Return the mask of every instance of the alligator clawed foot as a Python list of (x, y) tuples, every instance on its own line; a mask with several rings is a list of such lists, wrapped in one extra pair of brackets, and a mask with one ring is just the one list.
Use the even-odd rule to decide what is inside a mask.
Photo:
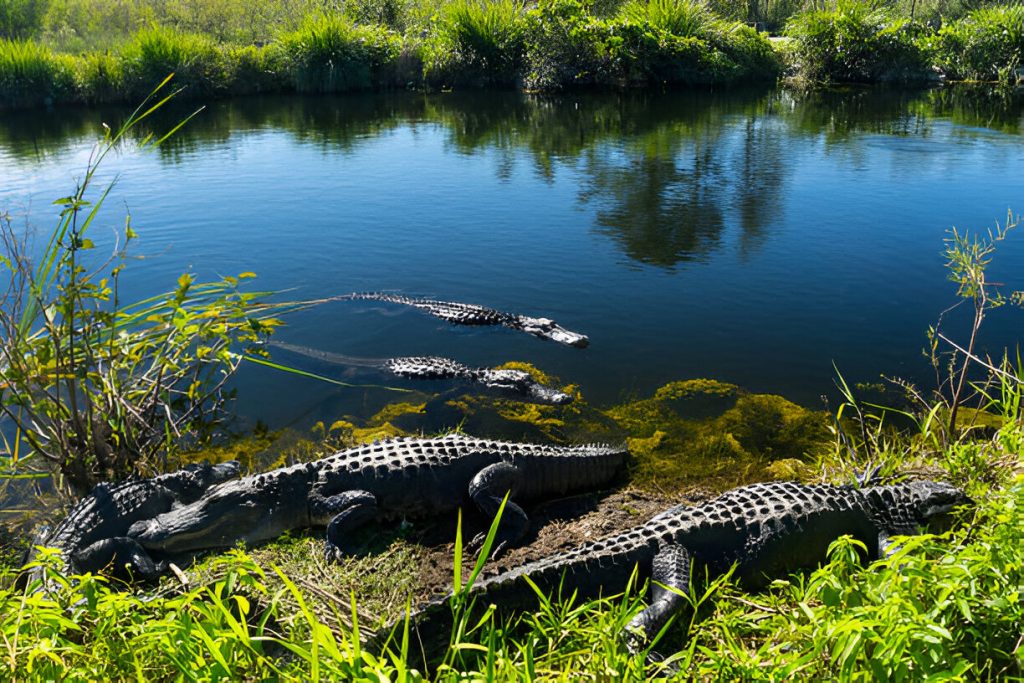
[[(487, 534), (482, 532), (474, 536), (472, 540), (465, 546), (468, 553), (475, 555), (479, 554), (483, 548)], [(488, 558), (490, 560), (496, 559), (503, 555), (510, 547), (509, 541), (504, 540), (496, 540), (489, 553)]]
[(671, 677), (679, 673), (680, 669), (676, 661), (667, 659), (665, 655), (655, 650), (645, 634), (626, 629), (622, 635), (621, 646), (630, 656), (644, 656), (645, 665), (647, 669), (646, 674), (649, 678)]
[(325, 563), (330, 564), (339, 563), (345, 555), (341, 548), (327, 540), (324, 549), (324, 559)]

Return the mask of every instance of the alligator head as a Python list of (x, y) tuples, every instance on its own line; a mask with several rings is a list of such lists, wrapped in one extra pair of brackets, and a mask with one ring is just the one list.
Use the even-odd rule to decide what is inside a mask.
[(559, 343), (579, 348), (584, 348), (589, 345), (589, 339), (586, 335), (568, 330), (549, 318), (536, 318), (525, 316), (517, 316), (516, 326), (526, 332), (535, 336), (552, 340)]
[(539, 383), (526, 371), (511, 369), (484, 369), (478, 375), (479, 381), (492, 389), (511, 394), (516, 397), (539, 403), (558, 405), (563, 405), (573, 401), (573, 396)]
[(184, 553), (220, 547), (229, 547), (239, 541), (254, 543), (269, 539), (301, 524), (304, 514), (307, 518), (305, 496), (295, 496), (291, 490), (275, 490), (276, 478), (266, 475), (257, 475), (224, 483), (212, 489), (197, 501), (133, 524), (126, 534), (148, 550), (167, 554)]
[(962, 490), (943, 482), (922, 480), (905, 483), (913, 499), (912, 505), (920, 523), (926, 525), (945, 516), (958, 506), (974, 503)]

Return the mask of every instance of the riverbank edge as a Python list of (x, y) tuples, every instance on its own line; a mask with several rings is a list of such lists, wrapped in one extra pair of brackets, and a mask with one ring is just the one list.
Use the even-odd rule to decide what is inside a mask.
[[(938, 30), (900, 18), (886, 22), (845, 9), (801, 15), (791, 23), (787, 37), (771, 37), (745, 25), (714, 18), (688, 36), (637, 18), (596, 19), (573, 0), (553, 0), (521, 15), (510, 35), (488, 35), (489, 45), (467, 44), (453, 23), (430, 34), (402, 35), (381, 25), (356, 25), (344, 16), (321, 16), (265, 45), (218, 44), (208, 36), (159, 27), (140, 32), (115, 49), (74, 55), (57, 53), (37, 42), (0, 40), (0, 111), (78, 104), (118, 104), (139, 100), (172, 72), (181, 98), (210, 100), (250, 94), (327, 93), (382, 90), (438, 91), (496, 89), (542, 92), (585, 90), (664, 89), (741, 84), (776, 84), (780, 78), (806, 85), (866, 82), (926, 88), (945, 82), (997, 82), (1009, 85), (1024, 83), (1023, 43), (998, 29), (1020, 20), (1013, 9), (949, 23)], [(963, 46), (981, 44), (989, 33), (1001, 38), (985, 44), (980, 67)]]

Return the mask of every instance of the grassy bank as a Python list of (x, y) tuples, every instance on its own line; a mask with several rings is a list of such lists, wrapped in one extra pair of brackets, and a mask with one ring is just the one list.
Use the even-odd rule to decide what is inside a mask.
[(328, 12), (314, 3), (297, 3), (258, 15), (241, 11), (222, 16), (204, 3), (195, 3), (193, 13), (160, 13), (145, 4), (134, 13), (106, 14), (83, 0), (72, 0), (57, 19), (54, 3), (33, 28), (20, 27), (9, 15), (0, 42), (0, 107), (11, 108), (75, 102), (94, 103), (136, 100), (173, 71), (186, 96), (206, 98), (223, 95), (268, 92), (330, 92), (389, 87), (459, 88), (489, 86), (550, 90), (577, 87), (665, 86), (775, 80), (787, 58), (810, 80), (914, 82), (935, 79), (937, 70), (954, 79), (1011, 80), (1024, 50), (1024, 7), (995, 7), (977, 10), (942, 25), (917, 23), (893, 10), (879, 10), (843, 0), (832, 10), (804, 10), (789, 17), (786, 32), (794, 40), (782, 54), (773, 49), (765, 34), (699, 0), (630, 0), (605, 6), (573, 0), (543, 0), (530, 10), (515, 0), (454, 0), (428, 5), (354, 3)]
[(721, 19), (691, 0), (656, 0), (650, 7), (633, 2), (608, 19), (595, 16), (576, 0), (546, 0), (532, 11), (511, 0), (492, 4), (469, 0), (457, 0), (441, 7), (419, 28), (403, 33), (385, 24), (361, 22), (349, 13), (311, 14), (293, 30), (276, 32), (272, 40), (253, 44), (219, 41), (208, 33), (195, 33), (168, 26), (140, 30), (102, 52), (62, 53), (35, 41), (7, 40), (0, 44), (0, 101), (10, 107), (67, 102), (92, 102), (134, 99), (172, 71), (187, 95), (196, 97), (272, 91), (331, 92), (388, 87), (461, 87), (487, 85), (556, 89), (565, 87), (737, 82), (773, 78), (781, 68), (765, 36), (745, 26)]
[[(621, 649), (618, 633), (644, 605), (643, 589), (586, 603), (569, 597), (554, 598), (536, 612), (459, 624), (443, 662), (426, 667), (400, 628), (382, 654), (366, 652), (354, 636), (353, 623), (371, 629), (401, 614), (424, 556), (418, 544), (396, 539), (386, 551), (351, 560), (340, 567), (324, 567), (314, 539), (287, 539), (247, 554), (238, 551), (215, 557), (193, 572), (189, 584), (172, 581), (144, 593), (123, 592), (95, 575), (70, 580), (52, 571), (53, 593), (25, 593), (9, 587), (10, 573), (0, 594), (4, 660), (15, 679), (91, 680), (96, 678), (195, 679), (238, 678), (412, 680), (551, 680), (572, 674), (622, 679), (668, 673)], [(999, 679), (1024, 674), (1024, 653), (1019, 639), (1024, 618), (1024, 468), (1024, 429), (1016, 415), (984, 438), (967, 436), (936, 450), (935, 433), (887, 437), (873, 456), (887, 470), (899, 465), (962, 483), (978, 504), (962, 513), (953, 532), (908, 538), (893, 557), (864, 566), (852, 541), (835, 543), (828, 563), (810, 574), (782, 577), (762, 593), (745, 594), (728, 577), (700, 587), (693, 597), (695, 611), (663, 636), (657, 646), (684, 678), (840, 678), (844, 680)], [(805, 478), (843, 478), (860, 464), (851, 460), (847, 442), (836, 442), (803, 467)], [(648, 412), (650, 404), (632, 404), (633, 416)]]

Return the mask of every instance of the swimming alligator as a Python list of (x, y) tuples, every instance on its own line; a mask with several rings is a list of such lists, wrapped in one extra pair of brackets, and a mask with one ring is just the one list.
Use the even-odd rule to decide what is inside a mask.
[(283, 342), (271, 339), (266, 345), (336, 364), (379, 369), (404, 378), (429, 380), (456, 379), (468, 381), (505, 396), (537, 403), (563, 405), (574, 401), (572, 396), (536, 381), (528, 372), (514, 369), (486, 368), (472, 368), (451, 359), (434, 356), (422, 356), (379, 359), (351, 357)]
[[(651, 579), (650, 604), (627, 625), (626, 643), (635, 651), (659, 632), (669, 619), (687, 607), (691, 576), (720, 575), (736, 565), (735, 575), (748, 588), (761, 588), (772, 578), (817, 565), (825, 559), (830, 543), (846, 534), (864, 543), (873, 559), (891, 552), (891, 535), (908, 535), (961, 504), (970, 502), (963, 492), (947, 484), (928, 481), (913, 481), (902, 484), (864, 487), (766, 483), (737, 488), (700, 506), (677, 505), (633, 529), (477, 581), (468, 592), (478, 609), (494, 603), (499, 609), (528, 609), (537, 607), (537, 593), (575, 595), (582, 599), (625, 591), (635, 571), (640, 582)], [(411, 622), (429, 643), (439, 636), (446, 644), (452, 621), (451, 594), (430, 602), (412, 615)]]
[[(167, 569), (163, 563), (156, 563), (126, 534), (134, 523), (172, 510), (175, 506), (194, 502), (212, 486), (238, 476), (239, 464), (235, 460), (218, 464), (191, 464), (178, 471), (146, 479), (132, 479), (117, 483), (101, 483), (75, 505), (51, 533), (39, 534), (37, 545), (59, 549), (69, 573), (97, 572), (109, 565), (116, 575), (129, 565), (140, 578), (154, 578)], [(39, 553), (33, 547), (26, 556), (26, 563), (35, 559)], [(41, 568), (30, 572), (29, 581), (42, 577)]]
[(593, 489), (611, 481), (629, 456), (625, 448), (600, 445), (553, 446), (485, 440), (455, 433), (439, 438), (400, 438), (359, 446), (307, 464), (299, 464), (221, 484), (193, 503), (135, 523), (127, 533), (149, 552), (173, 554), (234, 546), (239, 540), (250, 544), (272, 539), (287, 531), (312, 526), (327, 526), (325, 553), (329, 560), (339, 558), (350, 532), (374, 518), (424, 517), (453, 511), (470, 500), (487, 515), (494, 515), (507, 492), (511, 494), (503, 515), (495, 551), (499, 554), (527, 533), (529, 518), (515, 501), (557, 496)]
[(421, 309), (434, 316), (456, 325), (499, 325), (523, 331), (538, 337), (552, 340), (565, 345), (581, 348), (588, 346), (589, 338), (585, 335), (565, 329), (553, 320), (546, 318), (537, 318), (499, 311), (479, 305), (408, 297), (396, 294), (380, 293), (354, 293), (337, 298), (353, 300), (357, 299), (381, 301), (406, 305)]

